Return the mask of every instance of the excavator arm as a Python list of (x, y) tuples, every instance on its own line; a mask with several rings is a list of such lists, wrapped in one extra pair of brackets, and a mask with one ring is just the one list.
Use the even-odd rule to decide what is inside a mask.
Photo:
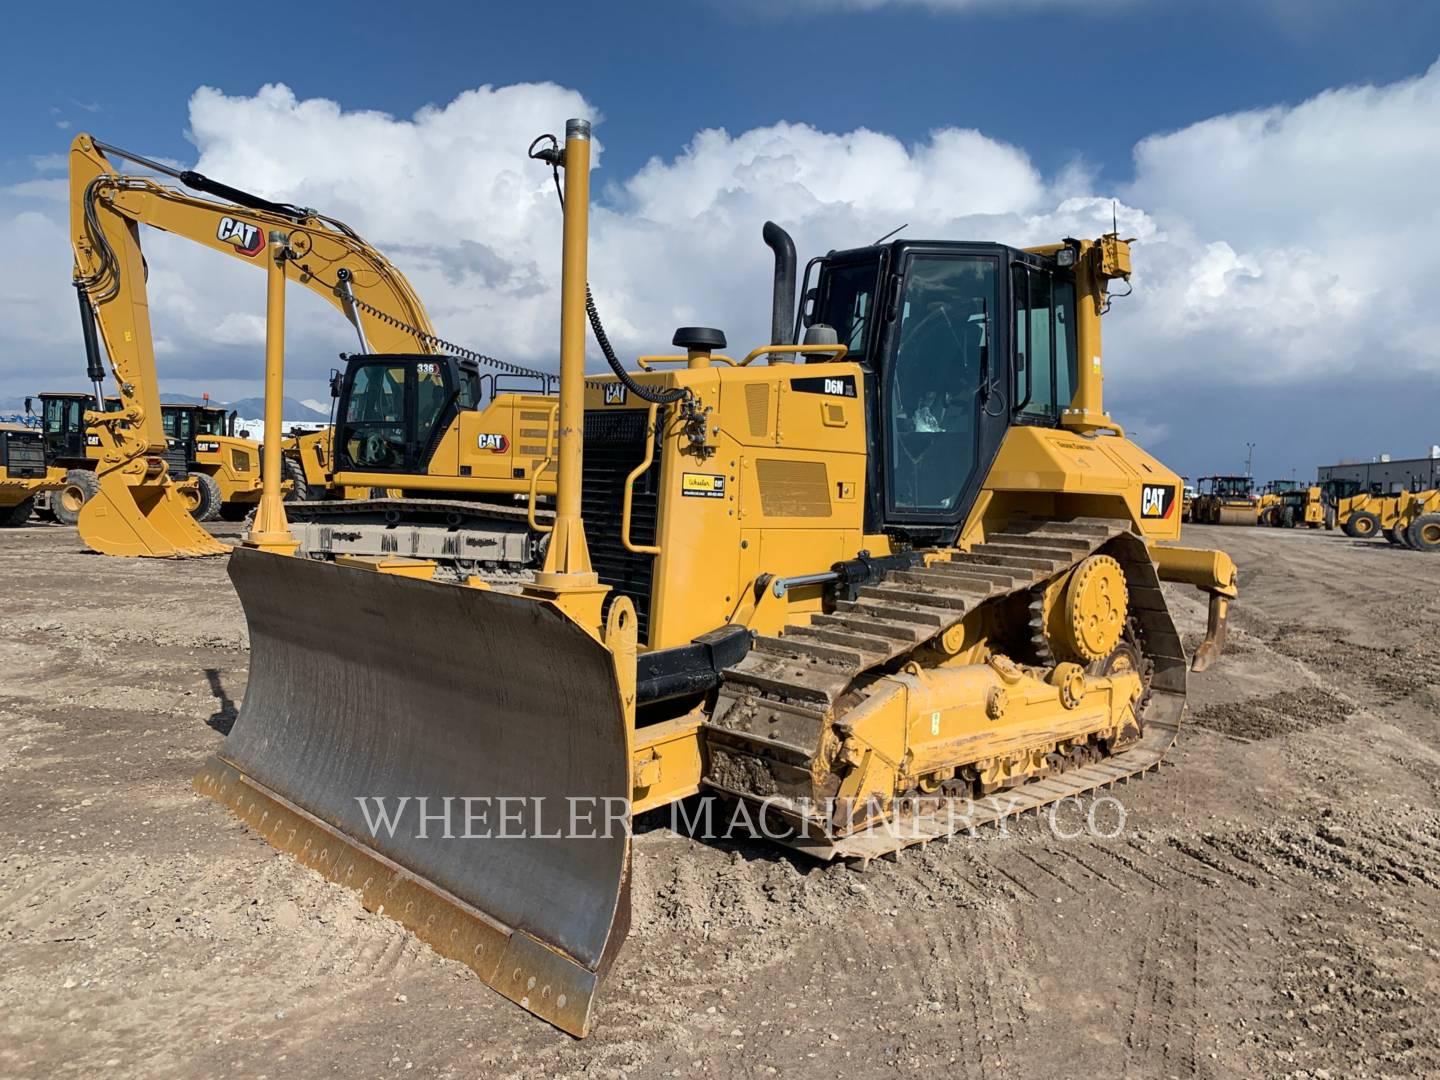
[[(271, 202), (194, 174), (111, 148), (82, 132), (72, 143), (70, 159), (71, 236), (92, 380), (104, 372), (93, 347), (97, 327), (121, 395), (120, 411), (86, 413), (86, 423), (102, 440), (101, 456), (96, 469), (102, 496), (84, 511), (78, 524), (82, 538), (94, 549), (108, 554), (166, 556), (213, 554), (227, 550), (191, 520), (162, 459), (166, 450), (146, 286), (147, 270), (138, 232), (141, 224), (183, 237), (264, 270), (267, 240), (272, 230), (286, 233), (300, 282), (333, 303), (356, 329), (362, 351), (434, 353), (436, 347), (431, 323), (421, 301), (402, 274), (348, 226), (310, 210)], [(126, 175), (117, 170), (106, 153), (139, 163), (225, 202), (186, 193), (147, 177)]]

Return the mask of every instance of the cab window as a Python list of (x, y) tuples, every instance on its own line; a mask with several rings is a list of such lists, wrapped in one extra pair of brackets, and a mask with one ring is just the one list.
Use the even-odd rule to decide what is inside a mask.
[(891, 507), (899, 512), (948, 513), (956, 508), (977, 466), (981, 377), (989, 368), (993, 314), (999, 310), (999, 271), (995, 258), (916, 256), (905, 271), (897, 349), (889, 374), (889, 462)]
[(450, 396), (445, 383), (442, 364), (423, 362), (416, 365), (416, 447), (427, 447), (432, 432), (441, 412), (447, 409)]
[(80, 427), (82, 402), (76, 399), (62, 399), (52, 398), (45, 401), (43, 421), (45, 432), (49, 434), (59, 434), (78, 431)]
[(394, 469), (404, 467), (406, 463), (405, 364), (374, 363), (359, 366), (355, 373), (346, 410), (343, 447), (356, 468)]
[(1014, 308), (1013, 347), (1016, 403), (1022, 420), (1046, 423), (1057, 422), (1064, 408), (1070, 406), (1078, 379), (1075, 340), (1075, 290), (1073, 281), (1021, 262), (1011, 267)]
[(873, 319), (878, 266), (874, 261), (855, 264), (833, 266), (827, 271), (824, 292), (816, 313), (816, 321), (834, 327), (839, 343), (847, 346), (850, 360), (863, 360)]

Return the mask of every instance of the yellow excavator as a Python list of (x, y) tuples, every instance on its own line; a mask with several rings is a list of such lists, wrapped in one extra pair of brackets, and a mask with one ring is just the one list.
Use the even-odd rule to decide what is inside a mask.
[[(80, 534), (93, 549), (112, 554), (164, 555), (209, 554), (227, 550), (189, 520), (198, 496), (215, 494), (208, 458), (196, 459), (197, 476), (182, 487), (183, 470), (166, 460), (166, 432), (186, 419), (159, 406), (139, 225), (155, 227), (262, 268), (269, 233), (282, 231), (295, 258), (295, 279), (343, 311), (356, 330), (360, 348), (331, 379), (337, 412), (333, 427), (283, 441), (286, 475), (302, 503), (294, 513), (303, 551), (318, 556), (387, 552), (434, 557), (462, 576), (475, 569), (532, 565), (543, 548), (549, 501), (555, 490), (556, 405), (552, 375), (458, 347), (436, 337), (423, 305), (403, 275), (347, 225), (309, 209), (273, 202), (190, 171), (178, 170), (79, 134), (72, 145), (70, 175), (73, 242), (90, 381), (98, 387), (105, 377), (98, 344), (102, 338), (121, 391), (118, 409), (84, 413), (85, 428), (94, 433), (94, 499), (78, 499)], [(110, 156), (177, 180), (206, 197), (188, 194), (150, 178), (117, 173)], [(229, 466), (220, 437), (202, 439)], [(242, 498), (225, 500), (221, 502), (253, 502), (257, 494), (246, 485)]]
[[(631, 817), (699, 793), (722, 796), (779, 841), (820, 860), (863, 860), (1112, 785), (1156, 768), (1176, 738), (1186, 697), (1186, 656), (1160, 580), (1195, 584), (1210, 598), (1210, 625), (1193, 667), (1215, 661), (1237, 578), (1226, 554), (1171, 546), (1180, 535), (1181, 479), (1128, 438), (1103, 408), (1101, 328), (1109, 281), (1130, 277), (1130, 243), (1114, 235), (1023, 249), (987, 242), (900, 240), (828, 253), (808, 263), (796, 312), (795, 246), (775, 224), (764, 228), (776, 258), (770, 341), (735, 359), (720, 329), (682, 327), (671, 354), (597, 378), (584, 376), (590, 124), (575, 119), (534, 154), (564, 177), (556, 507), (543, 566), (513, 590), (436, 581), (434, 561), (389, 557), (294, 558), (267, 443), (266, 489), (253, 533), (229, 561), (252, 643), (249, 680), (235, 728), (194, 781), (272, 844), (348, 887), (527, 1010), (578, 1036), (590, 1030), (594, 998), (630, 926)], [(271, 239), (267, 409), (277, 409), (283, 376), (283, 283), (300, 259), (278, 234)]]

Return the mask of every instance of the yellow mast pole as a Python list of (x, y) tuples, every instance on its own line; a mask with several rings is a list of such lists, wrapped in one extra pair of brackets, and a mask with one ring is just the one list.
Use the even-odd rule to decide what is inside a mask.
[(265, 439), (262, 456), (262, 494), (251, 531), (245, 539), (244, 545), (287, 555), (292, 554), (299, 546), (289, 527), (281, 490), (284, 365), (287, 234), (275, 230), (269, 234), (267, 274), (267, 322), (265, 364)]
[(558, 418), (558, 470), (555, 520), (543, 568), (528, 591), (557, 600), (585, 624), (598, 626), (600, 603), (609, 587), (601, 585), (591, 564), (581, 511), (584, 418), (587, 255), (591, 125), (584, 119), (567, 120), (564, 150), (564, 203), (559, 405)]

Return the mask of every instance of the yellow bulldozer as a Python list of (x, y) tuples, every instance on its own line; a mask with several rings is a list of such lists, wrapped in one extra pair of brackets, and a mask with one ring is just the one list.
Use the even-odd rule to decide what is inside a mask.
[[(1114, 235), (1023, 249), (987, 242), (900, 240), (828, 253), (806, 267), (797, 316), (795, 246), (775, 224), (764, 229), (776, 257), (771, 340), (735, 359), (721, 330), (688, 326), (674, 333), (675, 352), (597, 377), (584, 374), (590, 124), (572, 119), (563, 140), (537, 140), (535, 155), (564, 177), (556, 500), (543, 566), (513, 590), (434, 580), (434, 561), (379, 556), (295, 559), (278, 491), (279, 447), (266, 443), (266, 490), (252, 534), (229, 561), (252, 643), (249, 680), (235, 728), (194, 782), (276, 847), (349, 888), (526, 1009), (577, 1036), (590, 1030), (596, 994), (628, 931), (632, 816), (702, 793), (751, 811), (767, 835), (818, 860), (863, 860), (1105, 787), (1156, 768), (1177, 736), (1185, 703), (1187, 659), (1160, 581), (1188, 582), (1209, 596), (1210, 622), (1193, 667), (1215, 661), (1236, 587), (1235, 565), (1223, 553), (1171, 546), (1180, 533), (1181, 479), (1134, 443), (1103, 409), (1101, 327), (1109, 282), (1130, 277), (1130, 243)], [(277, 409), (283, 374), (283, 294), (302, 257), (271, 236), (267, 412)]]
[(1254, 491), (1254, 481), (1250, 476), (1217, 475), (1199, 478), (1199, 490), (1192, 503), (1191, 516), (1195, 523), (1229, 525), (1256, 525), (1258, 520), (1258, 498)]

